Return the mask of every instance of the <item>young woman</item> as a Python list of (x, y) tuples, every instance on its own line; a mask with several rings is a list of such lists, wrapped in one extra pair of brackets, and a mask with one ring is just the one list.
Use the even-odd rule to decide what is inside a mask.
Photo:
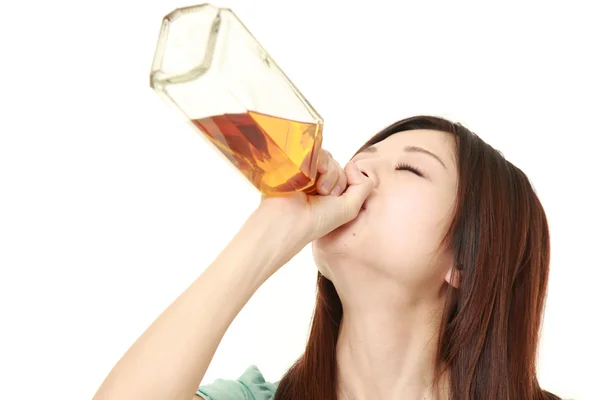
[[(319, 196), (308, 196), (302, 193), (263, 198), (260, 205), (220, 255), (146, 331), (116, 365), (98, 391), (95, 399), (210, 399), (301, 400), (312, 399), (543, 400), (559, 398), (541, 389), (536, 378), (536, 353), (549, 273), (549, 231), (544, 211), (526, 175), (468, 129), (440, 118), (420, 116), (398, 121), (371, 138), (343, 169), (324, 150), (320, 155)], [(229, 324), (261, 284), (311, 241), (318, 272), (317, 304), (306, 350), (279, 382), (267, 383), (254, 365), (237, 380), (221, 380), (197, 388)]]

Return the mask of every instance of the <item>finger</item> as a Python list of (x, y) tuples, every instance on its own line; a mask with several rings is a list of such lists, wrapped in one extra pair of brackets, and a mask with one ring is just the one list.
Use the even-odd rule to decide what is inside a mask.
[(316, 218), (319, 222), (317, 237), (319, 237), (330, 232), (334, 229), (354, 219), (358, 216), (362, 205), (374, 189), (374, 182), (368, 177), (362, 174), (354, 163), (350, 162), (345, 167), (344, 172), (347, 178), (348, 186), (345, 192), (339, 196), (316, 196), (313, 200), (317, 205), (315, 208), (319, 214)]
[(327, 171), (325, 174), (321, 175), (317, 184), (318, 191), (320, 195), (329, 195), (334, 187), (336, 186), (341, 170), (337, 168), (335, 160), (329, 155), (327, 157)]
[(350, 160), (346, 165), (344, 169), (345, 170), (348, 182), (348, 185), (358, 185), (364, 183), (366, 179), (370, 179), (360, 171), (356, 163)]
[(317, 170), (320, 174), (324, 174), (327, 172), (329, 159), (332, 158), (329, 152), (323, 149), (320, 149), (318, 155), (317, 162), (317, 166), (318, 164)]
[(345, 193), (341, 196), (344, 200), (344, 206), (342, 210), (345, 219), (350, 220), (357, 216), (363, 204), (367, 198), (372, 192), (374, 188), (374, 182), (368, 177), (361, 173), (357, 166), (353, 162), (349, 162), (345, 167), (345, 171), (348, 183), (348, 187)]
[(338, 172), (338, 178), (337, 182), (331, 192), (331, 194), (337, 196), (341, 195), (345, 190), (347, 186), (347, 179), (346, 174), (344, 170), (339, 164), (338, 162), (334, 160), (335, 161), (335, 165)]

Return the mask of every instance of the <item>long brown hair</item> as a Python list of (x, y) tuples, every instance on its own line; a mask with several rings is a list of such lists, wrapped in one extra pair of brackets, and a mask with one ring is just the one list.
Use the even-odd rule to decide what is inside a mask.
[[(456, 137), (456, 154), (459, 176), (454, 219), (443, 243), (454, 250), (455, 264), (460, 272), (460, 289), (448, 286), (438, 342), (438, 366), (435, 376), (440, 377), (444, 364), (451, 380), (451, 400), (547, 400), (560, 398), (541, 389), (536, 378), (536, 355), (548, 281), (550, 249), (548, 224), (543, 208), (526, 175), (504, 158), (501, 154), (462, 125), (432, 116), (417, 116), (394, 123), (371, 138), (358, 152), (398, 132), (420, 129), (430, 129), (450, 133)], [(281, 379), (274, 400), (337, 400), (337, 373), (336, 348), (343, 308), (333, 283), (319, 273), (317, 281), (317, 300), (306, 350)]]

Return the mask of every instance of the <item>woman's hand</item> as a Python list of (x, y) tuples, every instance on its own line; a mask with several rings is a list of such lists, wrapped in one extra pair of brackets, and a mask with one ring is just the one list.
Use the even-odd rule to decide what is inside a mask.
[(288, 248), (290, 259), (307, 244), (357, 217), (364, 202), (373, 190), (373, 181), (361, 173), (353, 162), (349, 162), (343, 169), (333, 158), (329, 152), (321, 149), (318, 159), (318, 171), (320, 175), (317, 182), (318, 195), (311, 196), (301, 192), (296, 192), (273, 196), (263, 196), (259, 206), (252, 216), (257, 223), (268, 224), (274, 228), (278, 236), (277, 241)]

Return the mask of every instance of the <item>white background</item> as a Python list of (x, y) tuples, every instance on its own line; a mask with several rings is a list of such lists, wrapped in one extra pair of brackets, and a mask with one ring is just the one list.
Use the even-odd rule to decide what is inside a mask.
[[(0, 399), (89, 399), (115, 363), (147, 326), (203, 271), (258, 203), (259, 195), (222, 158), (150, 89), (148, 76), (162, 15), (189, 3), (178, 1), (12, 1), (2, 2), (0, 32), (0, 268)], [(324, 145), (343, 163), (365, 139), (391, 122), (417, 113), (439, 115), (461, 122), (498, 149), (529, 175), (541, 198), (550, 220), (553, 250), (548, 301), (540, 353), (539, 376), (542, 386), (566, 397), (598, 399), (598, 304), (599, 175), (598, 154), (600, 94), (600, 28), (597, 2), (505, 1), (493, 6), (477, 2), (372, 1), (364, 2), (242, 0), (217, 3), (231, 7), (325, 119)], [(315, 270), (308, 247), (263, 286), (231, 326), (204, 380), (237, 377), (249, 364), (257, 364), (269, 380), (276, 380), (302, 351), (314, 302)]]

